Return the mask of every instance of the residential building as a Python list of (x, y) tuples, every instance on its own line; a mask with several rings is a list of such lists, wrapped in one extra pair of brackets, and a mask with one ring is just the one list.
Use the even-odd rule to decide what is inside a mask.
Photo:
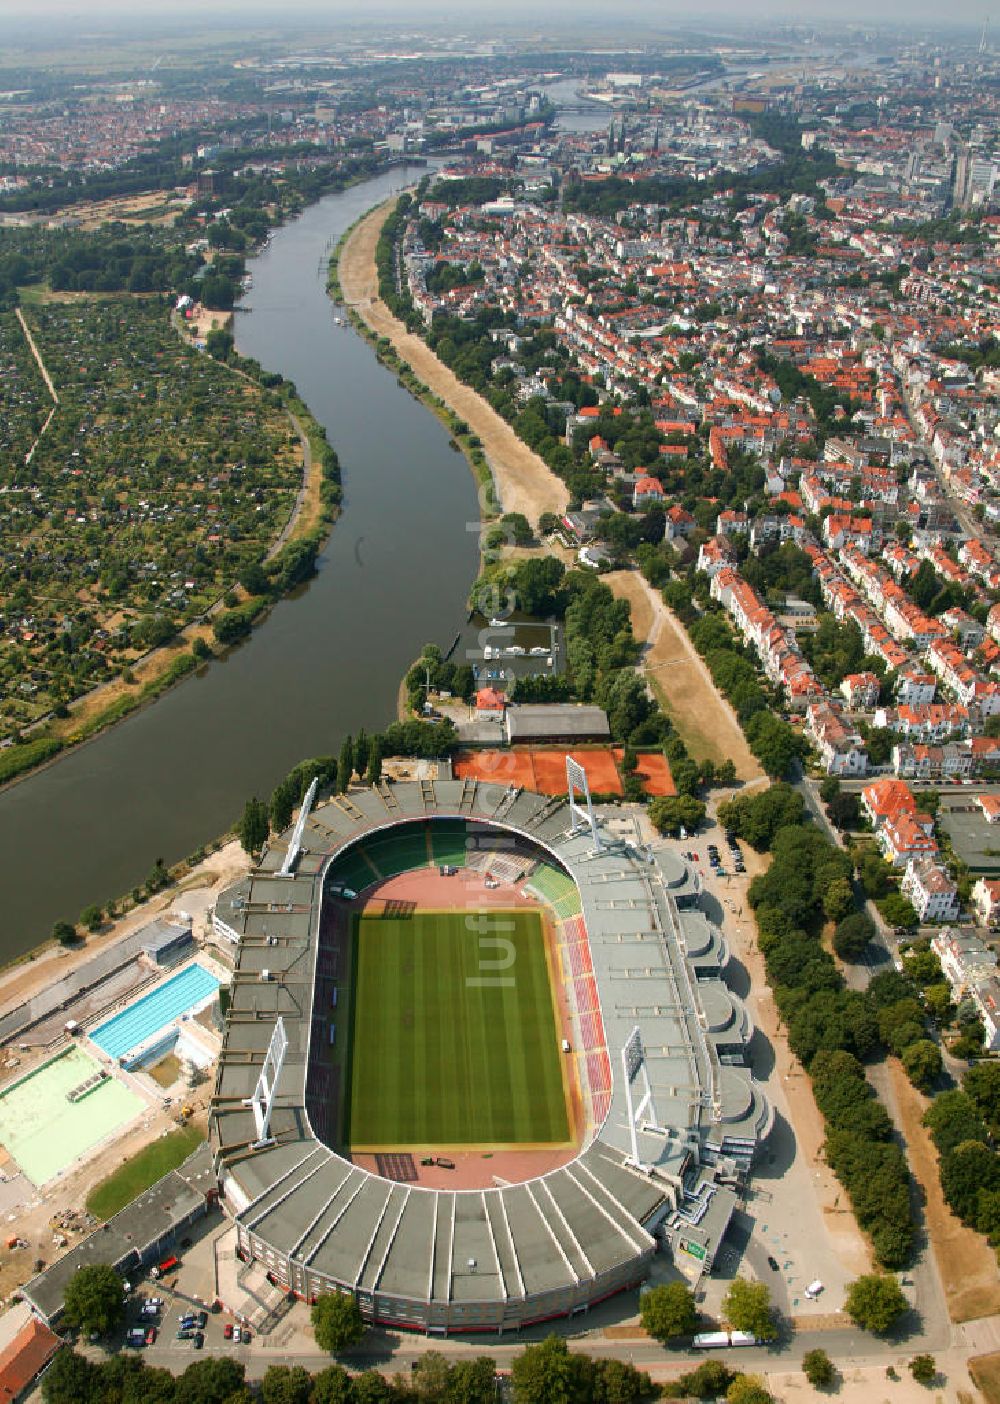
[(910, 901), (922, 922), (955, 920), (959, 914), (959, 903), (957, 887), (942, 864), (930, 857), (910, 858), (900, 884), (901, 891)]

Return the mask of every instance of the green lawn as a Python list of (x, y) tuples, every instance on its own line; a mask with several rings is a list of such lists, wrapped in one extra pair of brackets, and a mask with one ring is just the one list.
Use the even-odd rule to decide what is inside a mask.
[(184, 1162), (205, 1138), (199, 1129), (189, 1125), (156, 1140), (123, 1164), (106, 1179), (92, 1190), (86, 1201), (86, 1209), (101, 1221), (111, 1218), (151, 1185)]
[(521, 911), (492, 911), (487, 915), (420, 912), (409, 918), (355, 918), (353, 978), (352, 1057), (348, 1116), (349, 1144), (355, 1148), (423, 1148), (567, 1142), (569, 1130), (559, 1045), (539, 914)]

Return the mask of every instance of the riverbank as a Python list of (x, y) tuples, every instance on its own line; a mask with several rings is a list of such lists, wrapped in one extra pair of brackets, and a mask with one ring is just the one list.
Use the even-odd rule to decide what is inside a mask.
[(421, 338), (410, 332), (389, 310), (378, 294), (378, 275), (375, 258), (377, 244), (384, 223), (395, 206), (395, 198), (376, 207), (349, 231), (337, 258), (336, 279), (346, 307), (357, 315), (375, 338), (385, 340), (410, 371), (451, 413), (466, 424), (478, 440), (489, 463), (501, 512), (521, 512), (534, 526), (544, 512), (564, 513), (570, 498), (565, 485), (480, 395), (464, 384), (436, 356)]

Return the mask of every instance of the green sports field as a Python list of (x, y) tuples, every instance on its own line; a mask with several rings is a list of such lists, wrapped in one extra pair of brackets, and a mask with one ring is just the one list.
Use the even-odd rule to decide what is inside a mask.
[[(532, 911), (490, 911), (488, 918), (460, 912), (418, 912), (407, 918), (355, 917), (348, 1143), (354, 1149), (429, 1148), (566, 1142), (570, 1139), (558, 1033), (553, 1009), (540, 915)], [(511, 943), (501, 950), (496, 939)]]

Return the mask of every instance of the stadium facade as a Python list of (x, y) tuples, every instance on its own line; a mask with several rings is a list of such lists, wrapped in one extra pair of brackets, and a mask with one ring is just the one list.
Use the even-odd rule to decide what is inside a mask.
[[(626, 811), (611, 811), (598, 848), (564, 801), (470, 779), (392, 783), (335, 797), (310, 813), (304, 827), (275, 841), (256, 871), (223, 894), (214, 913), (215, 930), (236, 943), (236, 968), (210, 1116), (210, 1141), (223, 1202), (236, 1223), (240, 1256), (260, 1263), (275, 1282), (309, 1300), (330, 1289), (353, 1293), (367, 1321), (437, 1333), (505, 1330), (578, 1311), (645, 1278), (655, 1251), (667, 1251), (693, 1281), (710, 1268), (759, 1145), (772, 1128), (771, 1108), (747, 1067), (751, 1020), (722, 977), (729, 957), (721, 931), (705, 916), (698, 877), (669, 845), (644, 847)], [(463, 825), (471, 862), (497, 867), (515, 857), (530, 884), (532, 866), (568, 877), (554, 912), (571, 950), (566, 981), (586, 1117), (586, 1132), (576, 1158), (531, 1180), (473, 1190), (433, 1189), (383, 1178), (339, 1155), (323, 1064), (336, 1014), (328, 920), (345, 871), (356, 874), (359, 849), (391, 853), (390, 839), (414, 826)], [(263, 1137), (251, 1102), (280, 1018), (287, 1042)]]

